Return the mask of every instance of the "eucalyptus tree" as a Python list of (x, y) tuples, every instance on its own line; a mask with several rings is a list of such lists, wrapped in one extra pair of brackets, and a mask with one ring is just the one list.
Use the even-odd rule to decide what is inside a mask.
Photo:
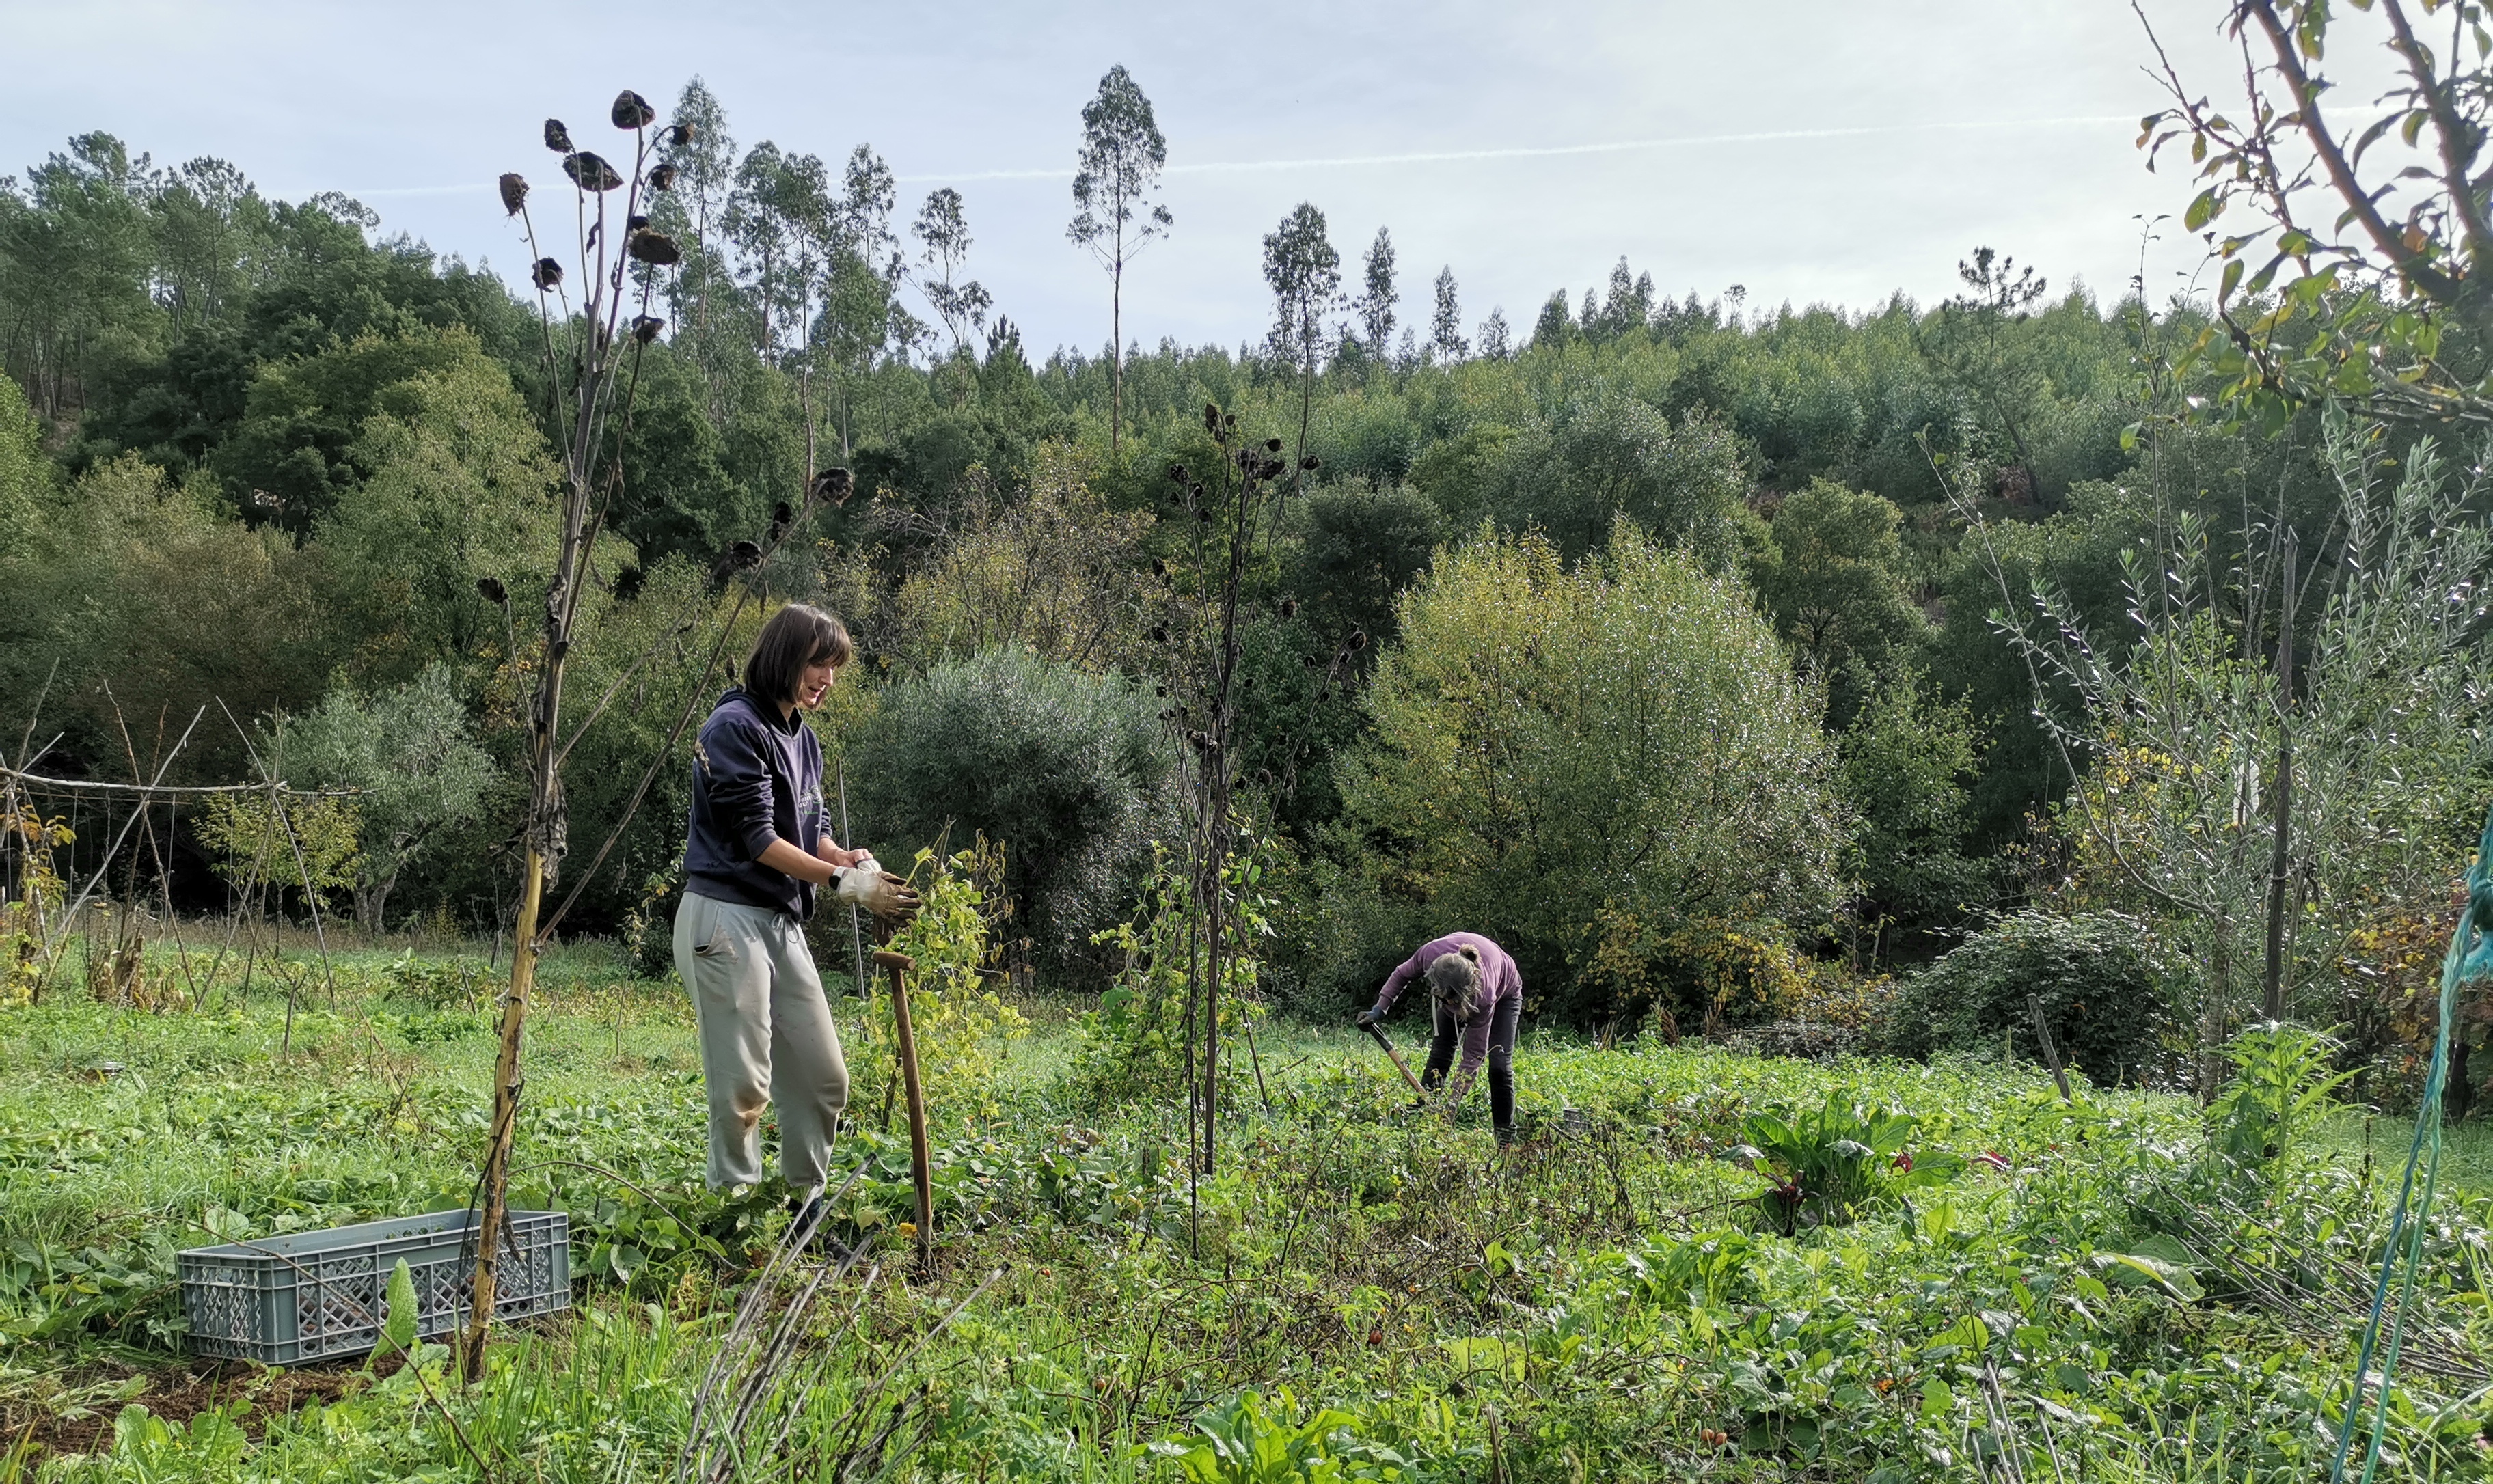
[(1469, 346), (1461, 332), (1457, 282), (1450, 264), (1441, 269), (1434, 285), (1434, 306), (1430, 325), (1430, 348), (1441, 362), (1460, 361), (1468, 354)]
[(1494, 307), (1480, 328), (1480, 349), (1483, 356), (1492, 360), (1503, 361), (1513, 356), (1512, 332), (1500, 307)]
[(1166, 145), (1149, 100), (1121, 63), (1104, 74), (1095, 98), (1082, 109), (1084, 139), (1071, 191), (1078, 210), (1068, 226), (1068, 240), (1092, 252), (1112, 280), (1112, 368), (1111, 454), (1118, 452), (1121, 437), (1123, 348), (1121, 279), (1133, 255), (1169, 230), (1174, 221), (1165, 205), (1153, 200), (1166, 161)]
[(1381, 225), (1364, 260), (1365, 290), (1351, 305), (1359, 321), (1364, 348), (1372, 358), (1390, 356), (1398, 294), (1396, 282), (1396, 256), (1388, 229)]
[(957, 282), (972, 242), (959, 191), (944, 187), (928, 194), (913, 225), (913, 233), (921, 245), (919, 289), (950, 338), (954, 356), (975, 348), (974, 341), (983, 333), (992, 298), (977, 281)]
[(1306, 453), (1315, 371), (1330, 349), (1326, 321), (1339, 301), (1340, 258), (1328, 237), (1325, 217), (1312, 203), (1301, 202), (1264, 241), (1263, 274), (1276, 298), (1276, 320), (1269, 341), (1273, 356), (1299, 366), (1302, 382), (1302, 408), (1292, 492), (1302, 491), (1307, 460)]
[(721, 223), (736, 184), (736, 149), (723, 104), (697, 75), (680, 92), (673, 114), (676, 127), (659, 146), (661, 167), (668, 172), (669, 190), (656, 193), (650, 204), (653, 226), (682, 245), (682, 270), (665, 285), (679, 347), (688, 341), (710, 391), (708, 413), (714, 425), (724, 420), (725, 410), (720, 392), (721, 364), (713, 337), (714, 298), (734, 296), (733, 268), (720, 235)]
[(804, 346), (830, 253), (835, 250), (832, 201), (826, 167), (818, 156), (787, 154), (767, 139), (754, 147), (739, 163), (722, 223), (727, 236), (736, 249), (741, 284), (758, 316), (755, 347), (764, 360), (783, 365), (790, 352)]
[(811, 325), (811, 358), (827, 364), (832, 372), (837, 427), (844, 460), (854, 454), (858, 392), (886, 353), (908, 354), (924, 335), (924, 326), (899, 303), (899, 290), (906, 278), (906, 259), (891, 226), (897, 188), (888, 165), (869, 145), (858, 144), (844, 166), (840, 192), (829, 207), (834, 242), (828, 254), (820, 313)]

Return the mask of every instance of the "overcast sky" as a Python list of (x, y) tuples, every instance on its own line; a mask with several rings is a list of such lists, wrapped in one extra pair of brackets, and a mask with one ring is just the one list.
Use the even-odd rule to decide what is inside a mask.
[[(1876, 306), (1896, 289), (1927, 303), (1953, 290), (1956, 260), (1984, 243), (2111, 299), (2140, 271), (2142, 218), (2181, 212), (2190, 192), (2180, 173), (2148, 174), (2131, 141), (2159, 96), (2139, 68), (2152, 53), (2126, 4), (1790, 0), (1781, 5), (1532, 3), (991, 4), (550, 3), (0, 0), (12, 79), (0, 96), (0, 172), (18, 171), (87, 129), (112, 132), (163, 163), (214, 154), (285, 197), (341, 189), (436, 248), (510, 271), (526, 261), (492, 188), (505, 168), (559, 182), (538, 127), (556, 114), (592, 149), (616, 88), (634, 86), (661, 107), (696, 74), (725, 102), (736, 140), (837, 158), (868, 141), (901, 177), (903, 217), (936, 185), (960, 188), (976, 240), (969, 265), (1036, 349), (1107, 338), (1105, 276), (1064, 237), (1080, 109), (1110, 64), (1125, 63), (1153, 101), (1170, 150), (1164, 195), (1177, 225), (1128, 271), (1128, 336), (1236, 344), (1269, 323), (1259, 239), (1301, 199), (1324, 210), (1349, 277), (1380, 224), (1391, 228), (1403, 273), (1403, 323), (1426, 322), (1429, 281), (1450, 263), (1471, 326), (1496, 305), (1522, 330), (1552, 290), (1599, 283), (1621, 255), (1672, 295), (1746, 285), (1749, 304)], [(2233, 69), (2214, 29), (2225, 6), (2158, 0), (2148, 7), (2178, 61), (2219, 97)], [(2146, 261), (2159, 300), (2199, 265), (2200, 248), (2167, 222)]]

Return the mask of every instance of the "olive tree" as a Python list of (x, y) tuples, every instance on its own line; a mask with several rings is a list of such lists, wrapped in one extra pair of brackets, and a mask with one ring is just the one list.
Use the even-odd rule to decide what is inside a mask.
[(1585, 1018), (1636, 1009), (1674, 935), (1721, 925), (1803, 919), (1833, 906), (1845, 823), (1832, 783), (1835, 757), (1816, 720), (1817, 700), (1793, 675), (1785, 647), (1742, 585), (1621, 519), (1602, 552), (1570, 569), (1548, 539), (1481, 530), (1462, 548), (1443, 554), (1401, 602), (1398, 641), (1380, 659), (1369, 700), (1375, 741), (1345, 769), (1349, 818), (1386, 856), (1382, 884), (1420, 906), (1412, 930), (1474, 929), (1497, 938), (1518, 956), (1542, 1004)]
[(422, 856), (445, 827), (469, 815), (496, 774), (492, 759), (473, 738), (465, 703), (447, 668), (436, 662), (408, 683), (373, 696), (342, 686), (305, 715), (284, 721), (278, 728), (278, 753), (295, 783), (365, 790), (354, 800), (360, 843), (350, 875), (357, 919), (367, 931), (381, 932), (388, 899), (405, 870)]
[[(2480, 719), (2493, 693), (2493, 661), (2482, 642), (2493, 573), (2493, 527), (2481, 514), (2489, 488), (2480, 454), (2454, 462), (2428, 438), (2392, 463), (2378, 430), (2332, 409), (2326, 419), (2326, 459), (2339, 496), (2335, 538), (2325, 551), (2300, 554), (2290, 536), (2240, 545), (2252, 557), (2232, 568), (2202, 519), (2169, 511), (2153, 549), (2124, 551), (2127, 596), (2122, 623), (2090, 624), (2066, 593), (2046, 582), (2019, 595), (1991, 557), (2003, 603), (1992, 621), (2032, 667), (2036, 709), (2078, 783), (2063, 807), (2081, 896), (2152, 915), (2189, 944), (2199, 963), (2196, 1019), (2205, 1094), (2222, 1070), (2216, 1052), (2247, 1017), (2299, 1014), (2333, 1023), (2341, 947), (2372, 905), (2423, 882), (2447, 881), (2460, 865), (2489, 744)], [(1988, 528), (1976, 529), (1976, 551), (1991, 554)]]
[(1021, 926), (1047, 967), (1077, 966), (1091, 934), (1113, 923), (1139, 886), (1155, 825), (1165, 825), (1174, 758), (1148, 694), (1122, 676), (1092, 674), (1016, 644), (935, 664), (923, 678), (891, 686), (853, 742), (850, 774), (860, 819), (873, 821), (871, 841), (897, 860), (947, 837), (957, 848), (980, 833), (1006, 849), (1005, 881)]

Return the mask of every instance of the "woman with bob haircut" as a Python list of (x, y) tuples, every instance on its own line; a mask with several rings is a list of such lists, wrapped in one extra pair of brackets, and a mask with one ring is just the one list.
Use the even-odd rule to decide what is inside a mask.
[(676, 965), (696, 1007), (708, 1108), (707, 1185), (719, 1189), (761, 1183), (759, 1119), (765, 1103), (776, 1106), (781, 1139), (780, 1169), (795, 1201), (818, 1195), (850, 1084), (836, 1030), (802, 932), (820, 885), (886, 919), (906, 920), (918, 910), (917, 895), (861, 849), (844, 849), (831, 839), (822, 788), (823, 749), (798, 713), (817, 708), (855, 648), (839, 620), (807, 605), (789, 604), (763, 624), (736, 686), (725, 691), (698, 734), (684, 865), (687, 880), (673, 933)]
[(1458, 1038), (1464, 1050), (1460, 1066), (1447, 1098), (1449, 1108), (1459, 1103), (1486, 1062), (1492, 1126), (1498, 1143), (1512, 1142), (1515, 1099), (1512, 1060), (1518, 1031), (1522, 988), (1518, 967), (1501, 947), (1482, 935), (1457, 931), (1426, 943), (1387, 978), (1372, 1008), (1360, 1012), (1355, 1023), (1368, 1026), (1384, 1020), (1404, 988), (1414, 977), (1423, 977), (1430, 994), (1433, 1036), (1431, 1050), (1421, 1080), (1424, 1087), (1434, 1088), (1446, 1079)]

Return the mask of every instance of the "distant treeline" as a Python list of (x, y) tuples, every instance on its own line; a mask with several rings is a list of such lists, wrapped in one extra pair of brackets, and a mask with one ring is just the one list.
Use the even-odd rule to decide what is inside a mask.
[[(1259, 345), (1131, 348), (1112, 439), (1112, 347), (1033, 355), (972, 280), (964, 202), (942, 192), (902, 230), (890, 172), (862, 145), (837, 166), (766, 143), (738, 150), (720, 103), (695, 82), (672, 117), (698, 121), (661, 213), (685, 260), (652, 290), (666, 329), (646, 352), (596, 577), (601, 618), (571, 685), (586, 707), (623, 675), (622, 699), (572, 764), (571, 834), (598, 839), (707, 658), (707, 631), (736, 581), (831, 605), (859, 631), (868, 681), (825, 725), (841, 746), (890, 689), (1001, 640), (1149, 688), (1146, 587), (1191, 548), (1164, 500), (1171, 464), (1207, 465), (1206, 402), (1314, 460), (1256, 581), (1305, 611), (1270, 636), (1278, 674), (1363, 633), (1344, 696), (1270, 725), (1315, 742), (1268, 807), (1304, 853), (1343, 848), (1338, 761), (1369, 735), (1359, 692), (1431, 555), (1485, 529), (1542, 532), (1569, 563), (1607, 549), (1620, 517), (1740, 586), (1776, 633), (1845, 773), (1849, 913), (1876, 958), (1923, 956), (2028, 887), (2032, 816), (2070, 783), (2036, 727), (2030, 669), (1992, 630), (1998, 577), (1967, 553), (1960, 489), (1983, 512), (2011, 582), (2046, 575), (2098, 614), (2122, 605), (2119, 556), (2181, 512), (2200, 512), (2221, 545), (2256, 507), (2327, 546), (2329, 504), (2309, 427), (2260, 439), (2168, 420), (2184, 392), (2151, 370), (2196, 325), (2187, 311), (2063, 293), (1983, 250), (1945, 304), (1797, 309), (1666, 294), (1623, 260), (1605, 284), (1555, 292), (1527, 325), (1467, 318), (1451, 265), (1404, 332), (1390, 237), (1369, 248), (1357, 298), (1335, 292)], [(32, 730), (46, 771), (126, 779), (203, 706), (208, 717), (170, 778), (254, 777), (251, 745), (345, 757), (356, 727), (429, 696), (457, 702), (426, 724), (482, 783), (393, 857), (386, 914), (491, 928), (511, 874), (530, 620), (494, 598), (543, 585), (552, 477), (538, 310), (493, 276), (373, 229), (374, 216), (338, 194), (275, 202), (217, 160), (163, 168), (98, 133), (0, 187), (0, 744)], [(581, 921), (613, 931), (660, 894), (680, 828), (682, 782), (671, 766)], [(747, 574), (730, 556), (802, 492), (807, 457), (854, 467), (861, 492)], [(1050, 628), (980, 606), (1000, 572), (1058, 607)], [(225, 899), (196, 835), (181, 835), (180, 888), (195, 905)], [(1153, 305), (1125, 301), (1124, 324), (1148, 328)]]

